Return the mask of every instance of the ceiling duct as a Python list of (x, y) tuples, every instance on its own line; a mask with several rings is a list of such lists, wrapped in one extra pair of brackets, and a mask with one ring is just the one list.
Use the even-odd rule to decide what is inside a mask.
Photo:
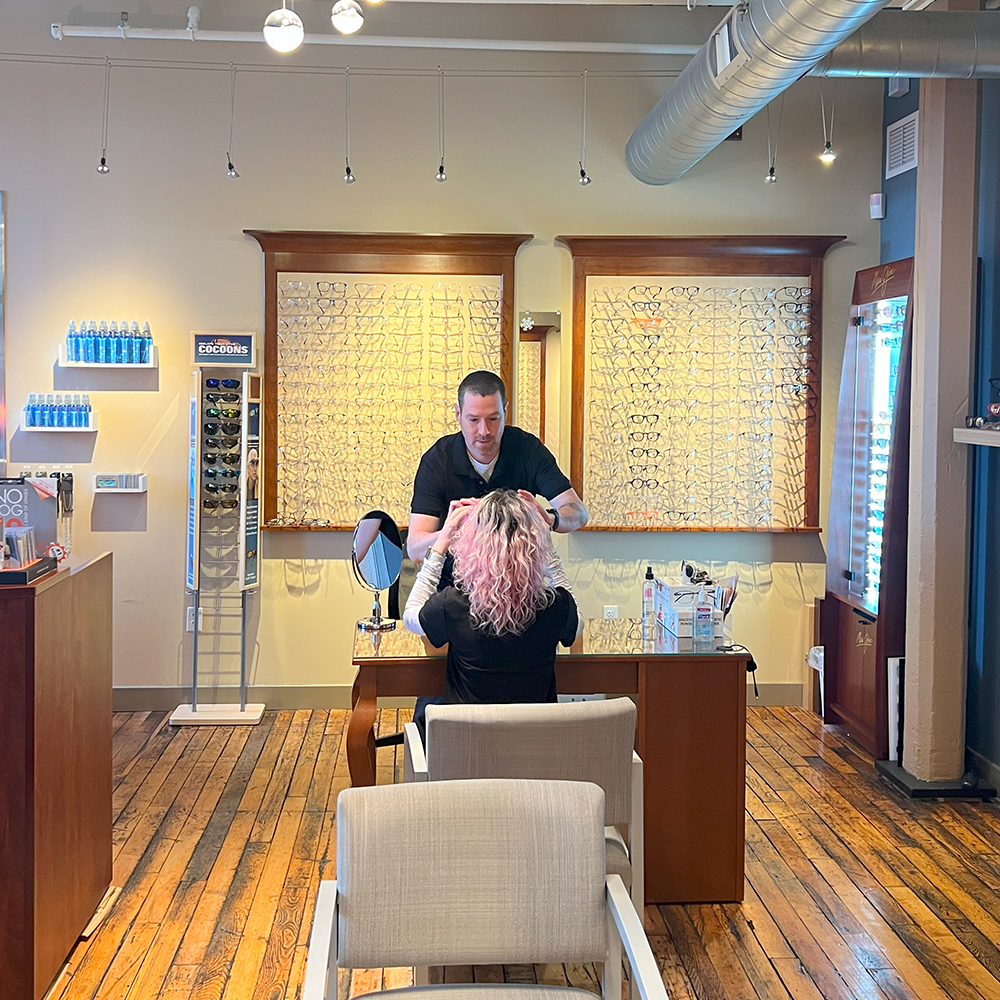
[(1000, 14), (991, 12), (944, 11), (923, 13), (896, 11), (882, 11), (818, 62), (809, 74), (817, 76), (852, 77), (970, 78), (1000, 77)]
[(746, 0), (734, 7), (662, 98), (635, 129), (626, 146), (626, 160), (633, 175), (646, 184), (665, 184), (674, 181), (802, 75), (884, 6), (887, 0)]

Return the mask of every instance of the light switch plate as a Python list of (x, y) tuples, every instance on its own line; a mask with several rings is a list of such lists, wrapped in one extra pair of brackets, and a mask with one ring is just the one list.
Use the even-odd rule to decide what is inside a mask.
[(604, 605), (604, 619), (617, 619), (619, 616), (619, 610), (617, 605)]

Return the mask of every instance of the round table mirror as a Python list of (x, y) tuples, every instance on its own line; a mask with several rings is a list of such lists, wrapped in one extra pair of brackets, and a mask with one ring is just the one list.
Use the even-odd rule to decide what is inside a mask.
[(365, 631), (387, 631), (395, 628), (395, 620), (382, 618), (380, 596), (381, 592), (392, 586), (398, 580), (403, 558), (402, 541), (398, 527), (390, 515), (378, 510), (371, 510), (359, 520), (353, 536), (352, 561), (355, 575), (361, 585), (375, 594), (371, 619), (358, 621), (358, 629)]

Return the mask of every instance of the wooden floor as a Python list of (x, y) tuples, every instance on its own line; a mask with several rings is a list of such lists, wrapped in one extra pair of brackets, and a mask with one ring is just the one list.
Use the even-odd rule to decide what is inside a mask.
[[(870, 760), (803, 710), (751, 708), (748, 728), (747, 889), (744, 905), (647, 907), (646, 926), (671, 996), (677, 1000), (944, 1000), (1000, 1000), (1000, 806), (962, 803), (912, 803), (889, 793), (874, 777)], [(334, 874), (334, 810), (338, 792), (348, 784), (345, 750), (346, 712), (269, 712), (258, 728), (170, 728), (163, 713), (115, 715), (115, 875), (124, 892), (98, 932), (75, 950), (50, 1000), (297, 1000), (317, 883)], [(598, 991), (593, 967), (561, 965), (448, 970), (454, 980), (569, 983)], [(409, 983), (409, 970), (356, 970), (341, 981), (341, 998)], [(393, 781), (397, 750), (379, 750), (379, 781)], [(380, 729), (396, 730), (397, 712), (382, 712)]]

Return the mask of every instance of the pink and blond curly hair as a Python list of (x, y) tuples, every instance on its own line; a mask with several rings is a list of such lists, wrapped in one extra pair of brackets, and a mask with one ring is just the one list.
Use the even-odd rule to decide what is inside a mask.
[(538, 612), (555, 601), (555, 593), (548, 582), (546, 571), (553, 555), (550, 533), (535, 507), (511, 490), (494, 490), (486, 495), (460, 525), (450, 547), (454, 562), (453, 574), (457, 585), (468, 596), (473, 624), (496, 635), (521, 634), (532, 624)]

